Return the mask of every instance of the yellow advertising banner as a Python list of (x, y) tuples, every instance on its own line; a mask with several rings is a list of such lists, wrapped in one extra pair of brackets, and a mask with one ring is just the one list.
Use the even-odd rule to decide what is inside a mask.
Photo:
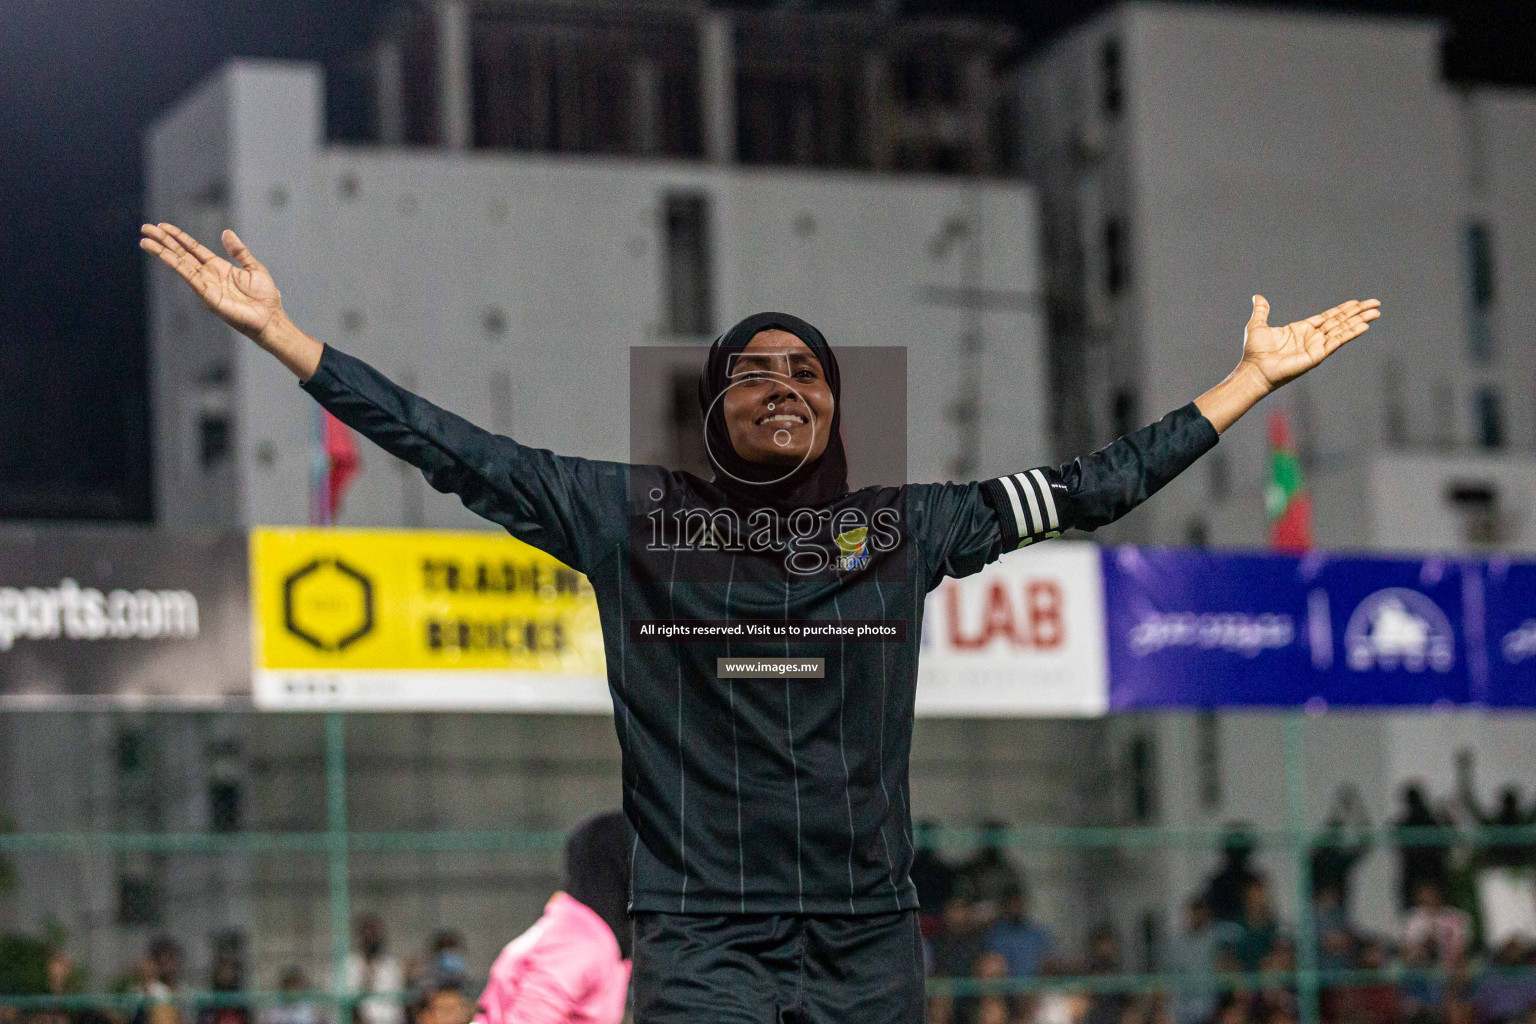
[(589, 581), (552, 557), (505, 534), (338, 528), (262, 528), (252, 531), (250, 572), (256, 704), (276, 708), (314, 707), (560, 710), (602, 710), (608, 708), (601, 629)]

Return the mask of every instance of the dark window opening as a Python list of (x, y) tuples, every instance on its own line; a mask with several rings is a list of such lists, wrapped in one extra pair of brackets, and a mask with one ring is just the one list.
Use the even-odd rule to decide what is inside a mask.
[(1479, 443), (1484, 448), (1501, 448), (1504, 444), (1504, 433), (1502, 416), (1498, 394), (1491, 389), (1483, 389), (1475, 396), (1475, 406)]
[(1474, 222), (1467, 228), (1467, 240), (1472, 300), (1477, 308), (1486, 308), (1492, 304), (1494, 297), (1494, 276), (1490, 232), (1486, 223)]
[(671, 334), (682, 336), (701, 336), (711, 333), (713, 322), (712, 278), (708, 197), (694, 195), (673, 195), (665, 198), (663, 215), (666, 327)]
[(241, 831), (243, 793), (239, 782), (226, 780), (210, 782), (208, 794), (209, 804), (209, 831), (215, 833), (232, 833)]
[(1106, 221), (1104, 235), (1105, 257), (1105, 290), (1111, 295), (1118, 295), (1128, 283), (1128, 270), (1126, 254), (1126, 232), (1122, 220), (1116, 216)]
[(117, 917), (119, 925), (126, 926), (158, 926), (162, 919), (162, 887), (152, 874), (126, 873), (119, 875)]
[(225, 416), (205, 413), (199, 419), (199, 460), (203, 470), (212, 470), (229, 458), (231, 435), (229, 419)]
[(1488, 225), (1475, 221), (1467, 226), (1466, 237), (1470, 298), (1469, 342), (1472, 357), (1479, 362), (1489, 362), (1494, 356), (1494, 343), (1492, 327), (1492, 309), (1495, 295), (1492, 245)]
[(1193, 517), (1187, 522), (1186, 535), (1186, 543), (1188, 547), (1201, 548), (1209, 546), (1209, 526), (1204, 517)]
[(1215, 712), (1207, 711), (1199, 714), (1196, 719), (1196, 752), (1200, 802), (1202, 809), (1209, 811), (1219, 811), (1222, 800), (1220, 765), (1219, 720)]
[(1446, 499), (1462, 518), (1464, 537), (1469, 544), (1481, 546), (1496, 546), (1506, 541), (1505, 518), (1501, 513), (1498, 489), (1491, 483), (1471, 481), (1453, 482), (1446, 490)]
[(1113, 429), (1116, 437), (1122, 437), (1133, 432), (1136, 428), (1138, 416), (1136, 396), (1128, 389), (1122, 388), (1115, 391), (1111, 412)]
[(1153, 746), (1151, 738), (1143, 735), (1132, 738), (1128, 752), (1132, 819), (1137, 825), (1151, 822), (1156, 813), (1156, 798), (1154, 784)]
[(712, 474), (705, 446), (703, 421), (698, 402), (698, 375), (691, 371), (679, 371), (673, 375), (671, 382), (670, 407), (672, 461), (668, 464), (676, 469), (692, 472), (707, 478)]
[(1114, 39), (1106, 39), (1101, 54), (1102, 90), (1102, 109), (1105, 115), (1115, 117), (1121, 112), (1123, 105), (1123, 78), (1121, 53), (1118, 41)]

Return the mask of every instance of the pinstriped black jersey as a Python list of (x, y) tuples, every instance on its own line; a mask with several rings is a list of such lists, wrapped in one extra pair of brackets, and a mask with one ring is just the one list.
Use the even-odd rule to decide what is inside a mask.
[[(669, 469), (560, 456), (489, 433), (397, 386), (366, 364), (329, 346), (305, 389), (338, 418), (421, 471), (436, 489), (457, 494), (471, 510), (587, 575), (597, 597), (623, 764), (623, 806), (634, 828), (632, 908), (691, 913), (881, 913), (917, 906), (908, 871), (913, 855), (907, 780), (924, 597), (944, 577), (974, 574), (1000, 554), (1073, 528), (1092, 530), (1125, 514), (1213, 446), (1218, 435), (1192, 403), (1086, 457), (983, 482), (867, 487), (820, 507), (787, 512), (739, 508), (708, 481)], [(723, 672), (717, 658), (821, 659), (821, 678), (737, 678)], [(702, 635), (678, 638), (661, 630), (692, 623)]]

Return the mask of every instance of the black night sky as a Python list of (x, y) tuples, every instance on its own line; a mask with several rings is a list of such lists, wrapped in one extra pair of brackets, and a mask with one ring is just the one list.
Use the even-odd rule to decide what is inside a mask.
[[(201, 79), (234, 55), (318, 60), (326, 66), (332, 136), (356, 137), (362, 129), (359, 58), (389, 0), (5, 0), (0, 3), (0, 124), (7, 126), (0, 152), (0, 519), (149, 519), (152, 507), (144, 291), (148, 262), (137, 248), (143, 189), (141, 139), (147, 124)], [(1449, 20), (1446, 72), (1453, 79), (1536, 86), (1536, 3), (1531, 0), (1344, 0), (1293, 6), (1439, 16)], [(1037, 46), (1065, 27), (1108, 5), (1102, 0), (909, 0), (903, 7), (913, 13), (982, 14), (1020, 27), (1027, 47)]]

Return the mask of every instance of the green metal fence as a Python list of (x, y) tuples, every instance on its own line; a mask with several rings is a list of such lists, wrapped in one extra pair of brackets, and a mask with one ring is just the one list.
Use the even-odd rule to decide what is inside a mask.
[[(0, 832), (0, 856), (99, 853), (150, 853), (199, 855), (260, 854), (324, 857), (331, 987), (302, 994), (255, 990), (224, 994), (192, 993), (177, 998), (194, 1007), (234, 1004), (258, 1007), (300, 998), (326, 1001), (341, 1013), (358, 998), (347, 991), (345, 982), (352, 914), (351, 860), (358, 855), (382, 853), (551, 853), (562, 848), (566, 835), (559, 829), (353, 831), (349, 826), (346, 717), (339, 713), (324, 714), (324, 831), (244, 831), (233, 833), (131, 831), (119, 832), (56, 831)], [(1247, 833), (1258, 847), (1283, 850), (1294, 859), (1297, 970), (1275, 974), (1180, 975), (1139, 972), (1012, 979), (934, 978), (929, 991), (935, 996), (1025, 995), (1049, 990), (1088, 993), (1155, 993), (1248, 989), (1279, 985), (1295, 989), (1300, 1024), (1315, 1024), (1320, 1018), (1319, 994), (1328, 986), (1453, 979), (1446, 971), (1397, 966), (1380, 970), (1325, 970), (1320, 967), (1318, 937), (1312, 910), (1311, 853), (1321, 845), (1346, 841), (1309, 822), (1307, 796), (1306, 714), (1282, 715), (1287, 822), (1283, 828), (1255, 828)], [(1177, 848), (1220, 849), (1228, 829), (1144, 826), (1040, 827), (1008, 828), (1001, 839), (1012, 850), (1125, 850)], [(1386, 825), (1364, 832), (1378, 848), (1536, 843), (1536, 828), (1410, 828)], [(91, 992), (56, 995), (0, 993), (0, 1013), (93, 1008), (130, 1012), (143, 1003), (143, 996), (118, 992)], [(972, 845), (981, 838), (977, 829), (944, 828), (934, 838), (939, 846)]]

